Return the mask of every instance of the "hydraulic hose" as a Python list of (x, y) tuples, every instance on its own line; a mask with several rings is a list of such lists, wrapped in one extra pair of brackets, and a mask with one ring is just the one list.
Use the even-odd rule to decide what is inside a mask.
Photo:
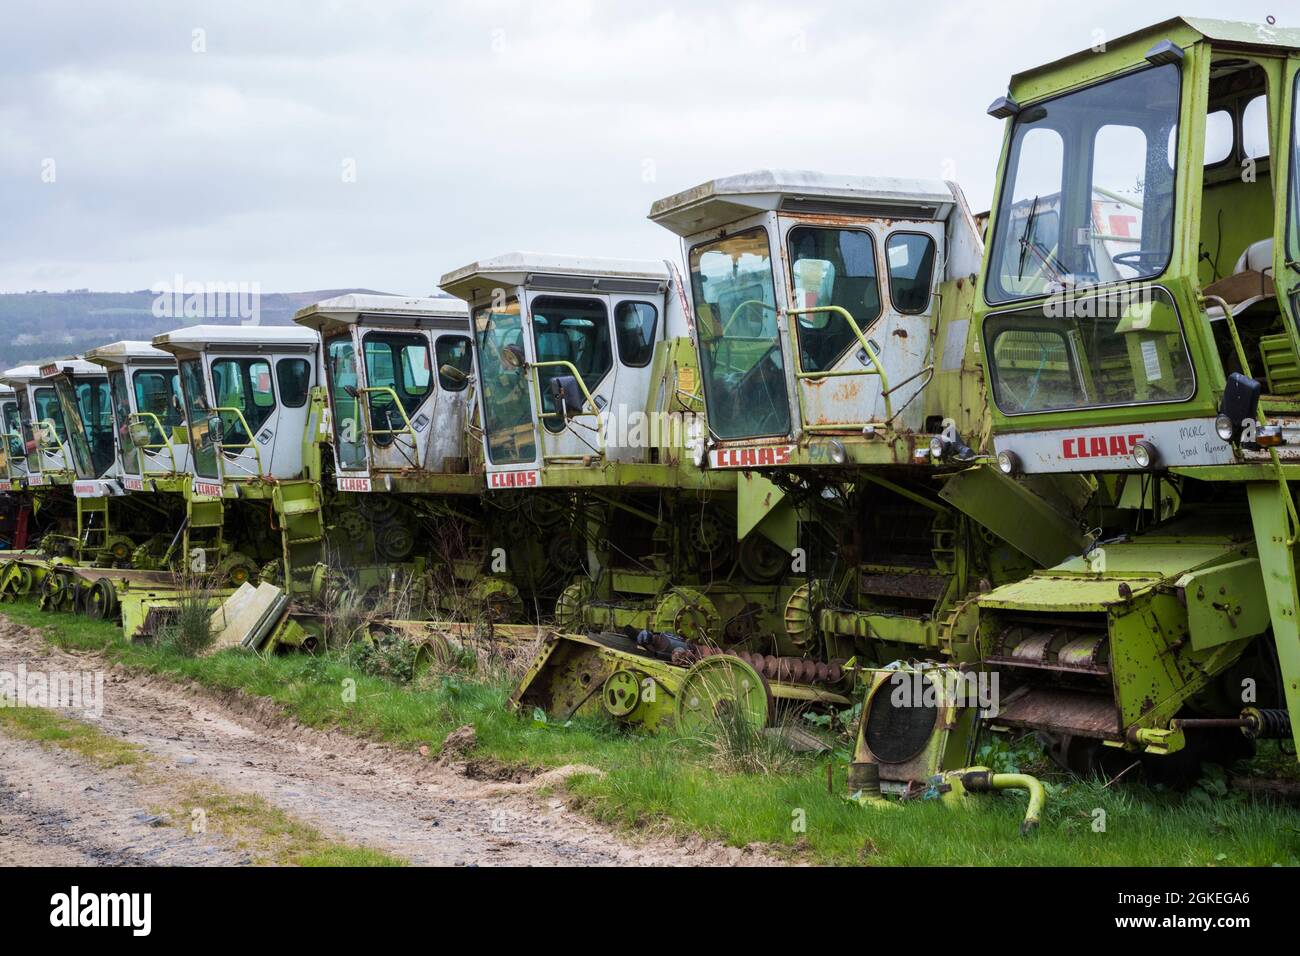
[(1021, 825), (1021, 836), (1027, 836), (1038, 828), (1046, 796), (1045, 790), (1041, 782), (1032, 775), (1020, 773), (996, 773), (986, 770), (971, 770), (962, 773), (961, 780), (963, 787), (970, 792), (990, 792), (1014, 789), (1026, 790), (1028, 794), (1028, 803), (1025, 815)]

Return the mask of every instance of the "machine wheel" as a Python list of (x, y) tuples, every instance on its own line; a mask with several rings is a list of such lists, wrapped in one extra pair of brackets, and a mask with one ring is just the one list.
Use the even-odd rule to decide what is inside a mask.
[(555, 627), (562, 632), (575, 633), (581, 630), (583, 619), (583, 609), (590, 598), (592, 587), (590, 581), (582, 579), (567, 586), (558, 597), (555, 608)]
[(761, 534), (752, 533), (743, 539), (739, 546), (738, 558), (741, 570), (748, 579), (757, 583), (772, 583), (784, 576), (790, 563), (790, 556), (777, 545)]
[(481, 609), (493, 623), (510, 623), (519, 620), (522, 616), (524, 607), (522, 598), (515, 584), (501, 578), (493, 577), (485, 577), (475, 582), (469, 593), (471, 608), (476, 611)]
[(769, 686), (753, 667), (737, 657), (725, 654), (717, 654), (700, 660), (690, 667), (682, 679), (675, 702), (676, 728), (687, 734), (709, 733), (717, 730), (721, 721), (743, 722), (756, 730), (766, 726), (773, 711), (773, 703)]
[(106, 551), (111, 560), (117, 563), (126, 562), (131, 558), (133, 550), (133, 543), (130, 539), (123, 536), (114, 536), (109, 541)]
[(449, 667), (454, 659), (454, 653), (450, 643), (445, 636), (438, 634), (431, 634), (418, 646), (413, 666), (413, 674), (418, 675), (423, 673), (431, 667), (436, 667), (441, 670)]
[(283, 561), (279, 558), (275, 558), (262, 565), (258, 572), (258, 578), (259, 582), (266, 582), (274, 584), (278, 586), (282, 586), (284, 577), (283, 568)]
[(254, 561), (242, 553), (234, 552), (222, 559), (216, 568), (216, 580), (220, 586), (229, 586), (237, 588), (247, 582), (255, 582), (257, 578), (258, 568)]
[(601, 694), (601, 701), (606, 711), (613, 717), (622, 718), (632, 713), (640, 703), (641, 674), (628, 669), (621, 668), (616, 670), (605, 680)]
[(693, 515), (688, 519), (687, 524), (689, 546), (696, 555), (702, 567), (707, 570), (718, 568), (734, 555), (732, 530), (714, 511), (705, 511), (698, 515)]
[(717, 640), (721, 633), (721, 617), (712, 601), (701, 592), (688, 588), (674, 588), (659, 601), (655, 609), (653, 619), (653, 630), (661, 632), (671, 632), (686, 640), (698, 643), (706, 643)]
[(103, 620), (112, 618), (117, 609), (116, 591), (112, 582), (105, 578), (98, 578), (86, 591), (83, 598), (83, 609), (85, 614), (91, 618)]
[(793, 644), (800, 648), (807, 648), (815, 644), (817, 637), (817, 610), (822, 598), (822, 592), (819, 582), (806, 583), (795, 589), (787, 601), (784, 613), (784, 622), (786, 633)]
[(398, 562), (405, 560), (414, 551), (416, 542), (414, 530), (408, 524), (392, 523), (377, 529), (375, 534), (376, 550), (381, 558), (387, 561)]
[(42, 582), (39, 606), (43, 611), (52, 612), (62, 609), (69, 601), (73, 594), (72, 583), (69, 577), (56, 570), (51, 569)]

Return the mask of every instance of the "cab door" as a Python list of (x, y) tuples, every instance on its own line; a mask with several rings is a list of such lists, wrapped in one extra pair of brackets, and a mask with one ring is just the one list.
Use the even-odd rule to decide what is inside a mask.
[(617, 294), (610, 296), (615, 362), (618, 370), (610, 423), (606, 429), (606, 456), (612, 460), (641, 461), (647, 459), (650, 433), (648, 422), (642, 421), (637, 429), (637, 419), (652, 412), (648, 401), (651, 378), (651, 366), (656, 345), (664, 339), (666, 320), (664, 294)]
[(614, 399), (618, 374), (614, 351), (609, 296), (535, 291), (527, 293), (528, 325), (527, 346), (530, 350), (530, 377), (537, 406), (542, 453), (545, 460), (572, 460), (604, 454), (609, 421), (615, 412)]
[(189, 445), (177, 438), (185, 422), (178, 369), (174, 367), (150, 367), (133, 369), (129, 367), (110, 374), (110, 385), (124, 474), (138, 478), (184, 474), (188, 469)]
[(422, 332), (370, 328), (361, 330), (361, 353), (365, 384), (363, 392), (362, 415), (372, 472), (390, 472), (420, 469), (430, 434), (431, 415), (437, 392), (429, 334)]
[[(932, 325), (937, 321), (937, 300), (934, 295), (935, 265), (943, 253), (942, 224), (931, 222), (827, 224), (781, 221), (791, 305), (788, 319), (795, 350), (798, 401), (804, 431), (834, 430), (884, 422), (924, 385), (923, 371), (929, 355)], [(895, 427), (920, 428), (920, 404), (893, 422)]]

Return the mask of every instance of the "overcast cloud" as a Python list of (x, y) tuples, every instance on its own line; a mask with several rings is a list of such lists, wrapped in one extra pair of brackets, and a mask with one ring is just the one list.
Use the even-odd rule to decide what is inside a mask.
[(1176, 14), (1300, 23), (1278, 2), (921, 2), (542, 2), (310, 2), (306, 0), (109, 2), (3, 1), (0, 34), (0, 290), (141, 290), (181, 272), (190, 281), (257, 281), (265, 292), (350, 287), (427, 295), (443, 272), (478, 258), (514, 249), (654, 258), (678, 255), (677, 239), (644, 218), (652, 200), (713, 177), (768, 166), (878, 175), (956, 177), (977, 210), (988, 205), (1002, 127), (983, 113), (1014, 72), (1092, 45), (1097, 29), (1110, 38)]

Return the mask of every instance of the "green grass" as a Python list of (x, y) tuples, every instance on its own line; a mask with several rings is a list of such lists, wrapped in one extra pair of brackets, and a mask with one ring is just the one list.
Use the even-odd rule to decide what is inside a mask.
[(91, 725), (62, 717), (52, 710), (29, 708), (6, 709), (0, 709), (0, 723), (11, 736), (70, 751), (102, 768), (138, 765), (141, 761), (141, 750), (133, 744), (108, 736)]
[[(736, 846), (762, 842), (776, 853), (815, 863), (883, 865), (1022, 865), (1073, 866), (1146, 865), (1300, 865), (1300, 813), (1294, 807), (1232, 791), (1221, 792), (1213, 779), (1189, 794), (1121, 784), (1109, 787), (1055, 775), (1040, 833), (1023, 839), (1018, 832), (1025, 797), (1019, 794), (973, 797), (959, 810), (922, 799), (884, 809), (864, 809), (840, 799), (845, 787), (843, 763), (827, 757), (793, 759), (777, 774), (721, 771), (716, 756), (692, 740), (629, 735), (602, 721), (574, 721), (564, 727), (519, 717), (506, 710), (507, 685), (441, 675), (416, 685), (398, 685), (357, 672), (338, 658), (293, 655), (262, 659), (233, 649), (201, 660), (124, 644), (118, 627), (77, 618), (45, 615), (28, 605), (8, 605), (3, 612), (16, 621), (41, 627), (46, 638), (61, 646), (99, 650), (125, 665), (273, 699), (305, 726), (340, 729), (408, 749), (427, 744), (435, 753), (448, 732), (467, 723), (476, 727), (479, 758), (539, 768), (581, 762), (603, 769), (605, 776), (576, 776), (566, 784), (574, 801), (589, 815), (627, 829), (700, 835)], [(833, 788), (827, 790), (826, 762), (833, 763)]]

